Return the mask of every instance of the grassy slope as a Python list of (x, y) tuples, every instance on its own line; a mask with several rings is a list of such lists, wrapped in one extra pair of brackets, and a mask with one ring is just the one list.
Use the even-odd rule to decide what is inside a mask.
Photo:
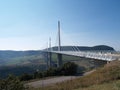
[(93, 85), (89, 87), (85, 88), (74, 89), (77, 90), (120, 90), (120, 80), (117, 80), (109, 83), (105, 83), (97, 85)]
[[(120, 81), (116, 81), (120, 79), (120, 61), (113, 61), (115, 62), (110, 62), (112, 63), (108, 64), (92, 73), (92, 74), (85, 76), (75, 80), (70, 81), (66, 81), (61, 83), (56, 84), (52, 86), (44, 87), (44, 90), (118, 90), (120, 89), (116, 89), (120, 87)], [(43, 88), (38, 88), (40, 89), (31, 89), (34, 90), (43, 90)]]
[(105, 83), (97, 85), (93, 85), (89, 87), (85, 88), (74, 89), (77, 90), (120, 90), (120, 80), (117, 80), (112, 82), (106, 83)]

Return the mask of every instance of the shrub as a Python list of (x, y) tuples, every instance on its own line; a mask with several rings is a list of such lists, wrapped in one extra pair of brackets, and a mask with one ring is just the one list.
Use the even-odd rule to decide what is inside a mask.
[(33, 79), (33, 75), (28, 74), (24, 74), (19, 77), (21, 81), (27, 81)]
[(0, 81), (0, 90), (25, 90), (25, 88), (22, 82), (20, 82), (20, 80), (16, 77), (12, 75), (9, 75), (7, 79), (1, 80)]
[(34, 80), (35, 79), (38, 78), (42, 78), (43, 77), (43, 73), (41, 72), (35, 72), (33, 75)]
[[(115, 61), (111, 62), (112, 63), (106, 65), (103, 67), (98, 69), (92, 73), (88, 75), (78, 78), (74, 80), (71, 80), (56, 84), (52, 86), (45, 87), (44, 89), (47, 90), (73, 90), (78, 88), (82, 88), (81, 90), (84, 88), (94, 85), (111, 82), (115, 80), (119, 80), (120, 78), (120, 61)], [(41, 87), (40, 90), (42, 90)], [(119, 86), (118, 83), (117, 85)], [(67, 67), (66, 65), (65, 67)]]
[(75, 63), (71, 62), (68, 62), (64, 64), (61, 69), (61, 73), (64, 75), (72, 75), (76, 74), (77, 70), (77, 65)]

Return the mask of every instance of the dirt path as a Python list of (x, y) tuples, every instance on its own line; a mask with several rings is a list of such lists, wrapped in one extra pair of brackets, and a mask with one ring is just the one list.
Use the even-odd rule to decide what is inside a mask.
[[(44, 80), (34, 81), (35, 82), (30, 82), (26, 84), (25, 85), (36, 88), (43, 86), (46, 86), (51, 85), (57, 83), (63, 82), (64, 81), (71, 80), (82, 76), (59, 76), (61, 77), (56, 77)], [(92, 70), (92, 71), (84, 73), (84, 76), (89, 74), (95, 71), (96, 70)]]
[(61, 82), (68, 80), (71, 80), (77, 78), (79, 76), (60, 76), (62, 77), (57, 77), (49, 79), (37, 81), (28, 83), (26, 85), (37, 88), (42, 86), (46, 86), (50, 85)]

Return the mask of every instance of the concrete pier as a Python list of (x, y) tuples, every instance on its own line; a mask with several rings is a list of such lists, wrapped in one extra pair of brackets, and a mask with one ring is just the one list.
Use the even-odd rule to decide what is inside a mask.
[(58, 63), (57, 67), (61, 67), (63, 63), (62, 60), (62, 54), (57, 54), (58, 62)]

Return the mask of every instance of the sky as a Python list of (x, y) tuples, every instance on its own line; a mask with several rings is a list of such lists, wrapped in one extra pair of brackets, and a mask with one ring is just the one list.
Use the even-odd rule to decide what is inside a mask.
[(47, 48), (48, 46), (49, 37), (51, 37), (52, 45), (52, 46), (56, 46), (57, 44), (57, 37), (58, 29), (57, 25), (58, 21), (59, 20), (61, 24), (61, 44), (64, 45), (68, 45), (87, 46), (104, 45), (108, 45), (113, 47), (117, 50), (120, 50), (120, 0), (0, 0), (0, 50), (41, 50), (39, 49)]

